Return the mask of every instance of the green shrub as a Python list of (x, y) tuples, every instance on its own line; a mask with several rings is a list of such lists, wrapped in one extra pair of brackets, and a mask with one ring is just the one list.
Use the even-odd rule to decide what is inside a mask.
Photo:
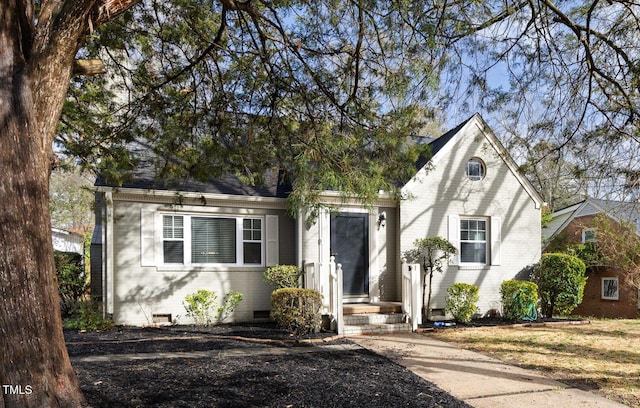
[(54, 258), (59, 289), (59, 293), (62, 317), (65, 318), (71, 317), (77, 303), (82, 299), (86, 292), (87, 286), (86, 276), (81, 255), (73, 252), (66, 252), (54, 251)]
[(289, 288), (281, 288), (272, 292), (271, 297), (271, 318), (276, 321), (279, 326), (287, 330), (295, 336), (301, 336), (313, 332), (319, 331), (321, 324), (321, 317), (320, 310), (322, 298), (321, 294), (317, 291), (311, 289)]
[(93, 301), (80, 301), (75, 303), (70, 317), (64, 320), (64, 327), (69, 329), (93, 331), (98, 330), (109, 330), (113, 328), (114, 324), (112, 320), (104, 317), (101, 303)]
[(534, 269), (532, 280), (537, 283), (541, 306), (542, 313), (547, 317), (551, 317), (556, 313), (563, 315), (569, 314), (574, 308), (582, 302), (583, 295), (586, 282), (585, 272), (586, 268), (584, 262), (575, 256), (561, 253), (552, 253), (548, 254), (543, 254), (540, 262)]
[(264, 273), (264, 277), (266, 281), (273, 285), (275, 289), (288, 288), (298, 288), (299, 280), (302, 275), (303, 271), (295, 265), (276, 265), (266, 269)]
[(445, 311), (453, 316), (457, 322), (467, 323), (472, 320), (473, 315), (477, 310), (476, 302), (479, 300), (478, 287), (472, 284), (460, 283), (456, 283), (447, 289), (447, 295)]
[(527, 281), (508, 280), (502, 282), (500, 289), (500, 293), (502, 301), (503, 315), (506, 319), (513, 320), (537, 320), (538, 288), (536, 283)]
[(201, 289), (196, 292), (186, 296), (183, 305), (186, 310), (187, 316), (193, 319), (196, 325), (205, 326), (211, 325), (214, 321), (214, 316), (217, 312), (217, 296), (215, 292), (205, 289)]
[(238, 305), (243, 299), (243, 294), (230, 290), (224, 297), (221, 305), (217, 306), (217, 294), (213, 291), (202, 289), (194, 293), (187, 295), (183, 303), (188, 317), (192, 318), (197, 326), (208, 326), (215, 323), (221, 323), (236, 309)]
[(218, 307), (215, 318), (217, 322), (223, 322), (237, 307), (239, 303), (243, 300), (243, 295), (240, 293), (232, 290), (227, 293), (223, 299), (222, 305)]

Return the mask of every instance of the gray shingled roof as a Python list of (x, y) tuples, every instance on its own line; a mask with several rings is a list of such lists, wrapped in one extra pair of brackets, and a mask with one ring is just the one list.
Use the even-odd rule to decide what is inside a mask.
[[(135, 173), (133, 181), (125, 183), (119, 187), (149, 190), (162, 190), (206, 193), (232, 195), (256, 196), (267, 197), (286, 198), (290, 191), (290, 187), (283, 183), (279, 183), (278, 171), (270, 171), (265, 174), (264, 179), (264, 185), (251, 186), (241, 182), (239, 178), (233, 175), (227, 175), (206, 181), (201, 181), (190, 178), (169, 181), (155, 178), (147, 174), (142, 176), (139, 171)], [(98, 177), (95, 184), (97, 186), (110, 186), (106, 182), (103, 177)]]
[[(190, 177), (180, 180), (164, 180), (156, 177), (156, 172), (151, 160), (147, 157), (152, 149), (140, 143), (134, 147), (135, 153), (141, 160), (133, 175), (132, 181), (125, 182), (120, 188), (193, 192), (234, 195), (286, 198), (291, 191), (291, 185), (283, 182), (281, 173), (274, 170), (267, 172), (264, 176), (264, 184), (253, 186), (245, 184), (237, 176), (229, 174), (203, 182)], [(416, 168), (420, 169), (461, 130), (471, 118), (469, 118), (441, 136), (429, 142), (431, 157), (421, 156), (416, 163)], [(116, 187), (106, 182), (105, 178), (99, 175), (96, 180), (95, 187)]]

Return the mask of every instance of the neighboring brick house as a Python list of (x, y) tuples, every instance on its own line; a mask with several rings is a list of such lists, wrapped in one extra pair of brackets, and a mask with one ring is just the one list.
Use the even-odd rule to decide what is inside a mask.
[[(554, 252), (564, 250), (571, 245), (582, 243), (597, 242), (598, 232), (594, 225), (595, 218), (600, 214), (605, 214), (616, 222), (629, 222), (636, 225), (636, 232), (640, 215), (633, 204), (624, 202), (600, 200), (589, 198), (582, 202), (553, 213), (551, 222), (542, 231), (543, 237), (546, 241), (543, 252)], [(585, 287), (583, 301), (572, 313), (576, 315), (605, 318), (635, 318), (640, 317), (638, 295), (638, 289), (625, 281), (625, 276), (614, 267), (596, 266), (588, 269), (587, 273), (588, 279)]]

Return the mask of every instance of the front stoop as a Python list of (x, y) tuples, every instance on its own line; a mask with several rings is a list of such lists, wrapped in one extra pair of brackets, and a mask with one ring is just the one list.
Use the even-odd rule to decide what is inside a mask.
[(348, 325), (344, 325), (344, 336), (357, 336), (364, 335), (381, 334), (385, 334), (405, 332), (411, 332), (412, 330), (411, 325), (406, 323), (400, 323), (396, 324), (367, 325), (354, 325), (356, 326)]
[(411, 324), (405, 322), (405, 316), (401, 313), (359, 313), (355, 314), (344, 315), (344, 335), (347, 336), (401, 332), (412, 332)]

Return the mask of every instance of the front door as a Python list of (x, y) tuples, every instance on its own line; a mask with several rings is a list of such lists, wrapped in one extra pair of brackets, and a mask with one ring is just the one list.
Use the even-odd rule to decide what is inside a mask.
[(368, 214), (358, 213), (341, 213), (331, 215), (331, 225), (330, 247), (331, 254), (335, 256), (335, 262), (342, 264), (343, 276), (343, 297), (360, 298), (369, 298), (369, 257), (368, 238), (369, 218)]

